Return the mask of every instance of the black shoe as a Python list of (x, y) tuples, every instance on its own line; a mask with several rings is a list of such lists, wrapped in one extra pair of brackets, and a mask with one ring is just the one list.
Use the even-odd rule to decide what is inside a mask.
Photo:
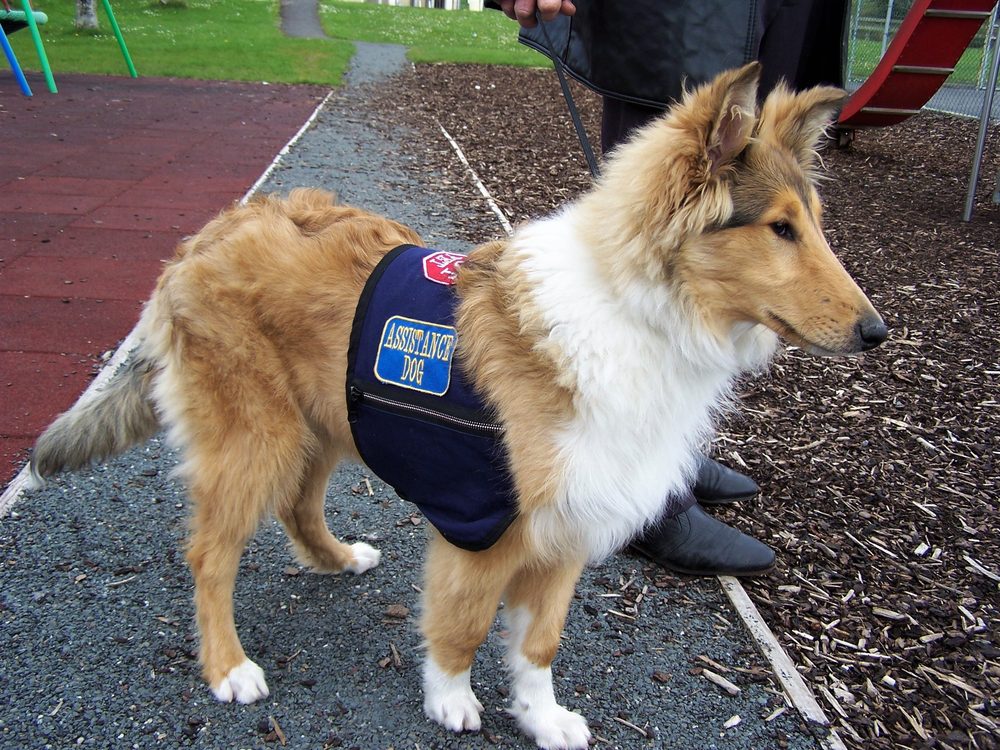
[(766, 573), (774, 567), (775, 553), (766, 545), (707, 514), (699, 505), (695, 505), (676, 516), (662, 519), (643, 535), (631, 543), (633, 549), (669, 570), (690, 575), (714, 575), (751, 576)]
[(760, 490), (759, 486), (749, 477), (731, 469), (707, 457), (703, 457), (699, 466), (697, 479), (692, 491), (699, 501), (705, 504), (714, 505), (726, 504), (751, 498), (758, 494)]

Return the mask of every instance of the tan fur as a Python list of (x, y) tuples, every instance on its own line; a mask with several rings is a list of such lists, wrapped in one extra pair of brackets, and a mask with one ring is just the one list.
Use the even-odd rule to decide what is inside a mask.
[(337, 540), (326, 527), (323, 505), (329, 473), (342, 458), (358, 459), (346, 419), (345, 389), (346, 347), (356, 301), (365, 280), (383, 254), (397, 244), (419, 242), (419, 237), (406, 227), (355, 209), (334, 205), (325, 192), (295, 191), (287, 201), (267, 197), (227, 211), (185, 244), (164, 273), (139, 327), (162, 369), (156, 394), (166, 421), (186, 450), (182, 468), (194, 505), (188, 560), (195, 578), (196, 605), (205, 678), (212, 685), (245, 659), (232, 620), (232, 592), (239, 556), (264, 514), (275, 511), (287, 530), (300, 560), (322, 572), (340, 572), (353, 562), (351, 548)]
[(33, 481), (36, 486), (42, 484), (41, 478), (62, 470), (78, 469), (93, 461), (116, 455), (137, 442), (151, 437), (158, 429), (158, 421), (148, 397), (148, 382), (151, 375), (151, 364), (137, 358), (126, 364), (104, 391), (103, 399), (81, 399), (74, 409), (61, 415), (39, 439), (35, 448), (31, 469)]
[[(161, 419), (185, 453), (182, 469), (194, 505), (188, 560), (193, 571), (204, 676), (213, 686), (246, 659), (233, 622), (233, 588), (240, 555), (264, 514), (277, 513), (302, 561), (320, 571), (341, 572), (356, 563), (352, 548), (338, 541), (326, 527), (323, 504), (327, 478), (340, 460), (358, 460), (347, 420), (344, 392), (349, 333), (359, 293), (378, 260), (393, 246), (421, 241), (411, 229), (334, 201), (319, 190), (295, 190), (287, 199), (264, 198), (227, 210), (184, 244), (164, 272), (140, 322), (140, 360), (152, 367), (154, 379), (131, 380), (140, 402), (155, 402)], [(700, 89), (614, 156), (596, 190), (582, 199), (580, 231), (609, 282), (625, 295), (660, 286), (672, 288), (711, 334), (723, 338), (736, 324), (764, 324), (794, 342), (833, 354), (858, 350), (857, 320), (875, 311), (834, 257), (822, 234), (820, 208), (812, 177), (815, 140), (840, 93), (822, 88), (799, 97), (781, 89), (768, 100), (758, 120), (754, 110), (758, 67), (754, 65), (726, 73)], [(521, 656), (543, 669), (555, 656), (566, 612), (588, 550), (537, 547), (531, 526), (538, 514), (552, 510), (559, 481), (557, 429), (574, 418), (577, 386), (533, 299), (530, 279), (503, 241), (476, 247), (458, 275), (457, 357), (503, 422), (520, 515), (493, 548), (475, 553), (453, 547), (432, 531), (428, 554), (422, 626), (432, 660), (449, 676), (468, 670), (502, 600), (531, 614)], [(34, 460), (46, 475), (71, 465), (58, 452), (65, 431), (42, 438)], [(69, 432), (82, 443), (87, 420), (73, 409)], [(87, 449), (76, 447), (72, 466), (86, 461)], [(794, 229), (794, 240), (775, 233), (783, 223)]]
[[(554, 466), (557, 460), (552, 427), (565, 422), (572, 409), (572, 384), (564, 382), (553, 356), (538, 345), (545, 337), (542, 321), (535, 317), (523, 276), (510, 257), (504, 255), (504, 242), (494, 242), (477, 248), (462, 267), (459, 275), (458, 290), (461, 300), (456, 319), (457, 329), (464, 332), (459, 343), (459, 352), (464, 366), (497, 409), (500, 422), (510, 426), (506, 441), (522, 514), (528, 514), (549, 502), (553, 494)], [(502, 286), (495, 282), (500, 278), (507, 280)]]

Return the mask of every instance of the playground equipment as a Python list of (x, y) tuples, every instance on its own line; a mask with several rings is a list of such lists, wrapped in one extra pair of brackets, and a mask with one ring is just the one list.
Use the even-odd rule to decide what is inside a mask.
[[(47, 22), (47, 15), (32, 9), (29, 0), (21, 0), (22, 11), (12, 10), (7, 0), (2, 0), (3, 6), (0, 11), (0, 42), (23, 93), (28, 96), (33, 95), (7, 38), (7, 33), (23, 28), (29, 28), (48, 89), (52, 93), (58, 92), (38, 27)], [(106, 14), (130, 74), (134, 78), (138, 76), (109, 0), (100, 0)]]
[[(997, 0), (916, 0), (902, 22), (895, 36), (872, 73), (845, 103), (838, 120), (838, 127), (847, 130), (862, 127), (875, 127), (896, 124), (919, 112), (955, 70), (955, 66), (985, 20), (992, 16)], [(970, 221), (997, 79), (998, 65), (1000, 61), (1000, 37), (993, 40), (992, 68), (983, 103), (977, 147), (973, 162), (963, 220)]]
[(32, 96), (32, 92), (20, 66), (15, 54), (7, 38), (5, 30), (0, 25), (0, 42), (20, 88), (26, 96)]
[(3, 30), (5, 52), (24, 93), (30, 97), (31, 93), (29, 88), (15, 56), (6, 38), (7, 31), (14, 31), (28, 27), (50, 92), (56, 93), (57, 91), (41, 38), (38, 26), (47, 22), (47, 16), (43, 13), (35, 11), (31, 8), (28, 0), (22, 0), (22, 11), (13, 11), (5, 0), (3, 9), (0, 13), (0, 24)]
[(838, 124), (842, 128), (874, 127), (896, 124), (919, 112), (944, 83), (982, 24), (992, 13), (997, 0), (916, 0), (902, 22), (881, 60), (868, 78), (847, 101), (841, 113)]
[[(101, 0), (102, 6), (107, 16), (131, 77), (136, 78), (138, 75), (130, 56), (127, 47), (111, 6), (110, 0)], [(27, 2), (27, 0), (22, 1)]]

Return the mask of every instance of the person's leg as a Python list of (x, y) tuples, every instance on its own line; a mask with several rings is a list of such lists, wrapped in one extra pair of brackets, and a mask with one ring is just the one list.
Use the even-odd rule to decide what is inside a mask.
[(774, 566), (775, 554), (769, 547), (706, 513), (697, 502), (693, 494), (687, 493), (676, 508), (674, 507), (651, 528), (631, 542), (633, 549), (669, 570), (690, 575), (718, 575), (751, 576), (766, 572)]
[(846, 18), (850, 3), (845, 0), (808, 0), (804, 2), (782, 3), (768, 14), (768, 22), (762, 37), (758, 58), (763, 67), (758, 94), (762, 99), (781, 79), (796, 90), (823, 84), (843, 86), (842, 45)]
[(609, 97), (602, 97), (602, 110), (601, 143), (602, 153), (607, 153), (616, 145), (626, 140), (634, 130), (644, 125), (662, 113), (662, 109), (645, 106), (623, 101)]

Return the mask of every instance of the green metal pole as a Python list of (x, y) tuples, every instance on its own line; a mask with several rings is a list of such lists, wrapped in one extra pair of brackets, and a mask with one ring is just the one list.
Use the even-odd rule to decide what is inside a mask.
[(102, 4), (107, 15), (131, 76), (136, 79), (138, 76), (117, 21), (114, 14), (109, 0), (102, 0)]
[(51, 93), (58, 93), (57, 89), (38, 28), (38, 26), (28, 0), (22, 0), (22, 5), (33, 42), (35, 46), (47, 85), (48, 89)]

